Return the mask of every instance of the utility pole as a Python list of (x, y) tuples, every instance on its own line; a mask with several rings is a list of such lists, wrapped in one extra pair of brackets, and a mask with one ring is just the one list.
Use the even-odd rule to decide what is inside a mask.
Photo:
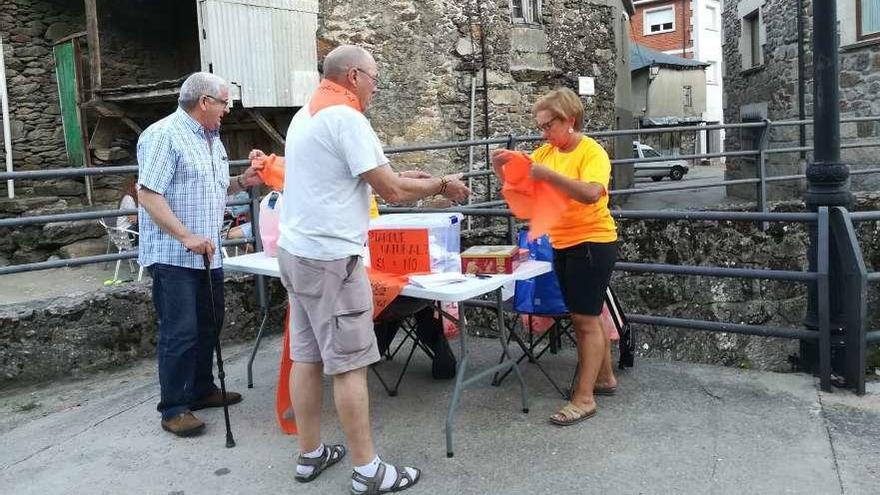
[[(815, 0), (813, 4), (813, 120), (814, 130), (813, 134), (814, 155), (806, 170), (807, 184), (804, 200), (808, 210), (815, 212), (821, 206), (850, 206), (852, 199), (849, 181), (849, 166), (840, 162), (840, 134), (837, 17), (836, 0)], [(812, 329), (818, 329), (818, 296), (815, 284), (809, 284), (808, 289), (808, 299), (805, 325)], [(812, 342), (801, 342), (801, 365), (808, 370), (815, 371), (818, 367), (818, 346)], [(832, 334), (840, 325), (841, 304), (839, 291), (834, 290), (835, 284), (832, 278), (830, 309)], [(810, 244), (808, 252), (809, 269), (816, 272), (818, 232), (817, 223), (811, 223), (809, 231)], [(837, 253), (831, 241), (830, 256), (832, 267)]]

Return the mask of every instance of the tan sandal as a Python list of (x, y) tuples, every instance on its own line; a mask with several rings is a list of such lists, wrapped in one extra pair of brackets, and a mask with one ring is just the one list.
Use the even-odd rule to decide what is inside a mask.
[(596, 396), (612, 396), (616, 394), (617, 386), (612, 387), (594, 387), (593, 394)]
[[(549, 418), (552, 423), (561, 426), (568, 426), (576, 424), (585, 420), (595, 415), (597, 411), (595, 407), (589, 411), (584, 410), (569, 402), (556, 413)], [(557, 419), (557, 416), (561, 416), (565, 419)]]

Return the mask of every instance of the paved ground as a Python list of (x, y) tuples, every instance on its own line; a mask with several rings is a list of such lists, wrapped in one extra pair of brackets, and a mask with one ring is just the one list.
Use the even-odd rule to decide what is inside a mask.
[[(742, 200), (728, 198), (724, 187), (707, 188), (629, 195), (629, 199), (622, 208), (628, 210), (688, 209), (713, 209), (725, 204), (742, 203)], [(672, 181), (667, 178), (659, 182), (654, 182), (648, 178), (637, 179), (636, 188), (643, 189), (676, 185), (692, 184), (696, 185), (714, 183), (724, 180), (724, 165), (719, 163), (714, 165), (699, 165), (690, 167), (689, 173), (680, 181)]]
[[(561, 401), (533, 366), (524, 368), (531, 396), (531, 413), (520, 412), (518, 389), (510, 378), (498, 389), (482, 381), (464, 393), (455, 433), (455, 458), (445, 458), (443, 423), (452, 383), (429, 380), (427, 362), (419, 356), (396, 398), (386, 396), (371, 376), (373, 422), (380, 453), (389, 460), (409, 462), (424, 469), (424, 480), (409, 493), (440, 494), (539, 494), (552, 493), (665, 494), (669, 493), (718, 494), (762, 493), (859, 494), (877, 493), (880, 482), (880, 388), (874, 383), (870, 394), (860, 399), (846, 392), (818, 393), (815, 379), (799, 374), (777, 374), (641, 359), (635, 368), (621, 375), (620, 395), (600, 399), (600, 414), (577, 427), (557, 428), (545, 420)], [(231, 409), (237, 447), (225, 449), (221, 410), (205, 411), (203, 417), (210, 423), (204, 437), (179, 440), (160, 430), (155, 406), (158, 390), (152, 362), (146, 361), (128, 370), (33, 391), (6, 392), (0, 400), (0, 492), (13, 494), (106, 493), (202, 494), (299, 493), (304, 494), (347, 493), (350, 463), (332, 468), (310, 485), (295, 484), (291, 475), (295, 439), (281, 434), (275, 425), (272, 410), (279, 338), (269, 338), (257, 358), (257, 388), (245, 391), (246, 401)], [(245, 389), (245, 346), (227, 348), (229, 384), (235, 391)], [(562, 380), (571, 372), (574, 355), (569, 351), (544, 359), (553, 375)], [(474, 362), (481, 366), (496, 357), (497, 342), (475, 338)], [(326, 391), (325, 437), (329, 442), (343, 439)], [(384, 363), (386, 371), (398, 364)]]
[[(106, 267), (101, 263), (76, 267), (54, 269), (5, 275), (0, 275), (0, 304), (16, 304), (32, 300), (51, 299), (62, 296), (71, 296), (93, 292), (102, 288), (105, 282), (113, 279), (115, 263), (111, 263)], [(137, 272), (131, 273), (127, 264), (123, 264), (119, 273), (119, 277), (125, 284), (137, 278)], [(149, 275), (145, 270), (144, 279), (149, 280)]]

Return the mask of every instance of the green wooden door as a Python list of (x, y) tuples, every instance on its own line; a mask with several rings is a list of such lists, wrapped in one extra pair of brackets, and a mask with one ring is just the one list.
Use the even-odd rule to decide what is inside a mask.
[(79, 100), (78, 75), (76, 71), (76, 51), (72, 40), (54, 46), (54, 54), (56, 69), (56, 75), (59, 91), (59, 96), (66, 149), (70, 165), (76, 167), (82, 167), (85, 163), (81, 117), (78, 104)]

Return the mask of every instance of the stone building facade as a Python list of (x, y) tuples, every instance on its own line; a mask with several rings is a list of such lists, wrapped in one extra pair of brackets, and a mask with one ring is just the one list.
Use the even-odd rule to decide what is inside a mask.
[[(578, 87), (578, 76), (587, 76), (595, 79), (595, 95), (584, 98), (586, 111), (585, 129), (605, 130), (628, 124), (629, 101), (628, 44), (628, 20), (622, 2), (614, 0), (545, 0), (537, 3), (542, 7), (531, 23), (512, 19), (511, 0), (495, 0), (486, 2), (442, 0), (422, 2), (395, 0), (386, 3), (322, 0), (319, 23), (319, 51), (325, 52), (342, 43), (357, 43), (375, 54), (384, 86), (375, 98), (369, 115), (383, 143), (393, 146), (405, 143), (449, 141), (468, 139), (472, 120), (476, 138), (483, 137), (487, 126), (489, 135), (536, 134), (529, 109), (539, 96), (558, 86)], [(468, 169), (466, 149), (451, 152), (399, 155), (392, 160), (403, 165), (418, 164), (433, 172)], [(482, 67), (485, 61), (488, 84), (488, 126), (484, 117)], [(473, 102), (471, 97), (471, 81), (476, 80), (477, 91)]]
[[(799, 43), (802, 47), (804, 117), (809, 120), (813, 114), (812, 0), (741, 0), (726, 3), (724, 13), (724, 62), (725, 113), (732, 121), (767, 118), (774, 121), (799, 119)], [(839, 21), (840, 104), (841, 118), (880, 116), (880, 38), (862, 39), (857, 35), (856, 14), (857, 2), (839, 0), (837, 5)], [(803, 173), (810, 154), (803, 158), (799, 153), (769, 154), (766, 167), (768, 176)], [(878, 121), (841, 123), (841, 145), (870, 141), (878, 135)], [(876, 164), (877, 148), (841, 149), (841, 159), (855, 170)], [(769, 148), (798, 147), (800, 140), (799, 126), (776, 127), (767, 137)], [(801, 197), (805, 186), (804, 181), (768, 183), (768, 194), (771, 199), (789, 199)], [(752, 159), (737, 158), (727, 160), (726, 179), (756, 178), (756, 162)], [(753, 149), (757, 139), (752, 132), (729, 130), (726, 139), (727, 150)], [(880, 180), (875, 174), (852, 177), (853, 190), (875, 190)], [(754, 199), (756, 193), (755, 186), (728, 186), (728, 195)], [(806, 146), (812, 146), (812, 126), (808, 125), (803, 130)], [(799, 6), (803, 24), (803, 30), (799, 37), (797, 17)]]
[[(579, 76), (594, 77), (596, 94), (583, 97), (587, 110), (585, 129), (599, 131), (631, 125), (628, 12), (632, 12), (631, 0), (489, 0), (394, 0), (386, 2), (319, 1), (318, 59), (340, 43), (361, 44), (375, 54), (383, 81), (369, 114), (383, 144), (389, 146), (468, 139), (472, 124), (476, 138), (513, 134), (536, 134), (529, 109), (539, 96), (558, 85), (577, 89)], [(85, 29), (83, 0), (1, 0), (0, 33), (4, 41), (9, 86), (15, 170), (55, 168), (66, 163), (66, 158), (52, 51), (54, 41)], [(139, 25), (128, 10), (112, 2), (98, 1), (103, 81), (109, 86), (171, 79), (199, 69), (195, 9), (174, 0), (130, 0), (144, 17)], [(17, 241), (0, 233), (0, 263), (42, 261), (53, 255), (72, 256), (102, 249), (101, 230), (77, 224), (60, 226), (64, 236), (51, 238), (40, 226), (23, 229)], [(0, 199), (0, 216), (68, 211), (85, 205), (82, 180), (17, 182), (15, 200)], [(391, 157), (395, 168), (421, 168), (436, 174), (469, 170), (468, 150), (458, 150), (401, 154)], [(97, 187), (93, 197), (99, 206), (115, 206), (119, 196), (120, 176), (94, 180)], [(131, 133), (113, 144), (124, 164), (133, 164), (136, 136)], [(513, 5), (540, 7), (527, 18), (514, 18)], [(483, 111), (483, 60), (488, 80), (487, 120)], [(474, 168), (485, 168), (485, 148), (475, 148)], [(630, 149), (623, 139), (619, 156), (628, 156)], [(59, 251), (62, 247), (79, 242), (82, 249)], [(235, 150), (251, 149), (236, 137)], [(475, 97), (471, 97), (471, 80), (477, 81)], [(486, 186), (477, 184), (478, 193), (486, 193)], [(616, 143), (606, 143), (613, 155)], [(162, 15), (175, 18), (162, 23)], [(231, 151), (230, 158), (244, 158)], [(144, 26), (163, 26), (159, 31)], [(624, 178), (615, 178), (625, 188)], [(4, 180), (0, 192), (6, 195)]]

